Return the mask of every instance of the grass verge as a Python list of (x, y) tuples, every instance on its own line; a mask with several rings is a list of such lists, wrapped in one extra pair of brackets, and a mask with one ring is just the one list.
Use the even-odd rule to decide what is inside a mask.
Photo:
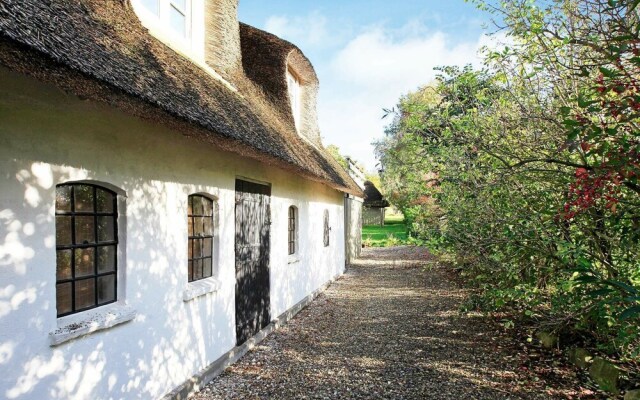
[(391, 216), (386, 217), (384, 226), (364, 226), (362, 234), (363, 243), (365, 247), (389, 247), (406, 244), (407, 242), (407, 228), (402, 216)]

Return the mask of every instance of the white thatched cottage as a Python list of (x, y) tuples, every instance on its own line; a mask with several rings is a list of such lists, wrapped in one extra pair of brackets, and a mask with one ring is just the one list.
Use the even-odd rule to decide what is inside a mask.
[(237, 0), (1, 0), (0, 9), (0, 309), (0, 399), (148, 399), (187, 392), (246, 349), (248, 340), (269, 330), (273, 320), (298, 309), (321, 288), (344, 271), (351, 222), (360, 219), (358, 205), (349, 199), (363, 194), (350, 177), (326, 154), (320, 141), (315, 105), (318, 81), (311, 63), (294, 45), (237, 21)]

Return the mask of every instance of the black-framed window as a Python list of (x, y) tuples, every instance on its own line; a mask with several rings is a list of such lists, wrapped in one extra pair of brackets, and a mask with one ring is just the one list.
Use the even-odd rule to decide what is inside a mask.
[(290, 206), (288, 213), (288, 254), (291, 255), (296, 254), (297, 242), (296, 238), (297, 234), (297, 208), (294, 206)]
[(82, 183), (83, 184), (64, 184), (56, 186), (56, 207), (55, 211), (56, 239), (56, 302), (57, 316), (60, 317), (115, 302), (117, 298), (117, 252), (118, 248), (117, 207), (117, 194), (110, 190), (100, 186)]
[(323, 238), (325, 248), (326, 247), (328, 247), (330, 243), (330, 237), (329, 214), (328, 210), (324, 210), (324, 227), (323, 234), (324, 232)]
[(213, 200), (201, 195), (190, 195), (188, 200), (188, 281), (191, 282), (207, 278), (213, 276), (213, 250), (214, 228), (214, 217), (215, 205)]

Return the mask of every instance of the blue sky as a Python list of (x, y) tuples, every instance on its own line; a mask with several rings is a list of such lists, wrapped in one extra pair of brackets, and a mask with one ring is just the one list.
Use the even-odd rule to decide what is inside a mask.
[(477, 53), (480, 47), (489, 43), (484, 26), (490, 25), (489, 16), (462, 0), (399, 0), (393, 3), (386, 0), (239, 0), (239, 16), (241, 21), (273, 33), (296, 44), (312, 62), (320, 79), (320, 92), (318, 101), (319, 121), (324, 145), (333, 144), (339, 146), (343, 154), (349, 155), (364, 163), (368, 169), (374, 170), (376, 166), (372, 142), (384, 135), (384, 128), (388, 121), (382, 120), (383, 108), (392, 108), (401, 95), (432, 81), (435, 75), (434, 67), (444, 65), (461, 65), (480, 62)]

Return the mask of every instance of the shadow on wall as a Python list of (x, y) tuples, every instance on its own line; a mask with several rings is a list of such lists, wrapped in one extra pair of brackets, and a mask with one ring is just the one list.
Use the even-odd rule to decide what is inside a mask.
[[(82, 398), (117, 398), (143, 397), (156, 398), (184, 382), (235, 345), (235, 217), (233, 188), (222, 188), (216, 195), (220, 202), (217, 233), (221, 242), (216, 253), (220, 291), (183, 302), (182, 294), (187, 282), (187, 202), (189, 194), (208, 191), (201, 182), (181, 183), (133, 178), (110, 180), (108, 175), (98, 177), (100, 181), (117, 185), (120, 193), (125, 193), (126, 208), (119, 209), (120, 241), (125, 281), (119, 288), (118, 296), (138, 312), (137, 320), (50, 348), (47, 335), (56, 328), (55, 185), (60, 183), (92, 181), (93, 176), (79, 168), (12, 160), (5, 163), (4, 171), (19, 171), (13, 176), (3, 176), (0, 215), (0, 327), (0, 367), (10, 371), (0, 379), (1, 398), (23, 399), (41, 396), (53, 399)], [(279, 273), (278, 294), (282, 307), (290, 307), (338, 273), (334, 258), (338, 257), (342, 237), (337, 227), (340, 216), (333, 207), (330, 212), (330, 243), (328, 247), (315, 247), (323, 241), (323, 203), (310, 203), (302, 237), (300, 252), (310, 252), (302, 267), (293, 263)]]
[[(48, 333), (56, 328), (55, 271), (55, 237), (54, 208), (56, 183), (86, 180), (90, 177), (76, 169), (13, 160), (5, 171), (18, 171), (14, 176), (4, 175), (2, 183), (0, 218), (0, 366), (8, 372), (1, 378), (1, 396), (8, 399), (31, 398), (36, 395), (54, 399), (79, 398), (96, 398), (111, 392), (111, 398), (128, 398), (132, 395), (157, 397), (188, 379), (192, 374), (212, 362), (221, 350), (231, 348), (235, 330), (233, 326), (233, 286), (223, 285), (219, 293), (202, 297), (186, 303), (182, 300), (182, 291), (187, 281), (186, 200), (190, 191), (169, 182), (126, 179), (120, 183), (127, 191), (125, 236), (120, 238), (120, 251), (127, 249), (126, 264), (119, 264), (126, 272), (125, 292), (118, 293), (118, 297), (134, 307), (139, 313), (135, 321), (71, 341), (56, 347), (49, 347)], [(229, 283), (229, 271), (221, 271), (220, 278)], [(233, 210), (224, 210), (226, 220), (232, 217)], [(228, 228), (222, 235), (234, 234)], [(168, 218), (152, 218), (163, 214)]]

